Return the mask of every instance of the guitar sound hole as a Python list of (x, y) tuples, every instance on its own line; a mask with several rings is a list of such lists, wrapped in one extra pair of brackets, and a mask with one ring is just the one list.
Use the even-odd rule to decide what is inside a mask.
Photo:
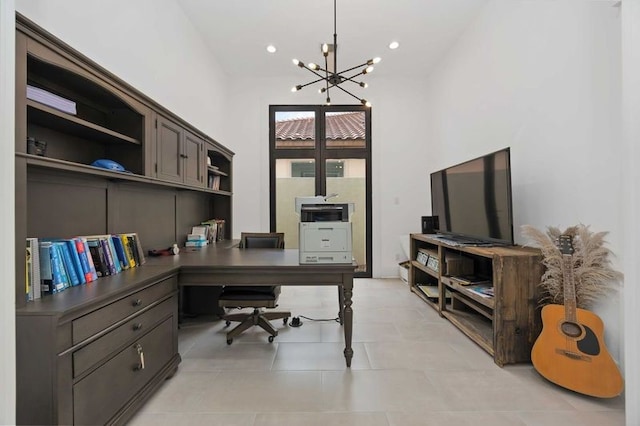
[(561, 326), (561, 329), (564, 334), (570, 337), (575, 338), (579, 337), (582, 333), (582, 329), (581, 328), (578, 324), (571, 322), (563, 322)]

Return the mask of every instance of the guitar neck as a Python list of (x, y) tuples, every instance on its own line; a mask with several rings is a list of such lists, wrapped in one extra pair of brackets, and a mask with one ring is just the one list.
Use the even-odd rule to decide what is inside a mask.
[(575, 285), (573, 277), (572, 256), (571, 254), (562, 254), (562, 261), (563, 285), (565, 316), (567, 321), (577, 322), (576, 310), (577, 308), (575, 288)]

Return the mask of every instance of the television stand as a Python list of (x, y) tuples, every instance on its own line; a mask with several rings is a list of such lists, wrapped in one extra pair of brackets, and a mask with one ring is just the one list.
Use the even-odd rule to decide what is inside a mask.
[[(446, 236), (422, 234), (410, 234), (410, 251), (411, 259), (408, 279), (409, 289), (493, 357), (495, 363), (500, 366), (513, 363), (530, 362), (531, 349), (542, 328), (538, 306), (540, 280), (543, 273), (542, 256), (538, 249), (516, 246), (500, 246), (492, 247), (451, 244)], [(484, 278), (481, 282), (470, 279), (465, 275), (471, 275)], [(473, 264), (473, 271), (462, 271), (464, 265)], [(423, 257), (425, 253), (429, 256), (425, 264)]]

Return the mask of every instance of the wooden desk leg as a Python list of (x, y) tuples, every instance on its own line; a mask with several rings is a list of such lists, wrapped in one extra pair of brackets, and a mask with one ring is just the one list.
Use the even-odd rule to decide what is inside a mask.
[(351, 307), (352, 303), (353, 279), (353, 275), (348, 276), (343, 276), (343, 287), (344, 306), (343, 312), (344, 318), (344, 329), (345, 345), (344, 354), (347, 367), (351, 367), (351, 361), (353, 356), (352, 341), (352, 332), (353, 312)]
[(344, 325), (344, 290), (342, 286), (338, 286), (339, 309), (339, 311), (338, 316), (340, 325)]

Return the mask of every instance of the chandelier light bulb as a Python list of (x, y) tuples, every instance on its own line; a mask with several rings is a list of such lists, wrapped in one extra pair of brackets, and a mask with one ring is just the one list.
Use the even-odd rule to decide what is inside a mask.
[(314, 80), (302, 85), (298, 85), (292, 88), (292, 92), (296, 92), (307, 86), (317, 83), (324, 87), (318, 88), (318, 93), (326, 95), (326, 105), (331, 105), (330, 89), (339, 90), (355, 99), (363, 105), (369, 107), (372, 105), (366, 100), (361, 98), (347, 89), (346, 86), (353, 85), (362, 88), (368, 88), (368, 83), (357, 81), (358, 76), (370, 73), (374, 70), (374, 65), (381, 61), (381, 57), (374, 57), (369, 59), (358, 65), (345, 68), (339, 72), (336, 63), (342, 63), (337, 60), (338, 42), (336, 24), (336, 0), (334, 0), (334, 20), (333, 43), (321, 43), (321, 50), (324, 60), (321, 64), (313, 63), (305, 64), (297, 59), (293, 59), (293, 64), (306, 69), (315, 75)]
[(396, 41), (394, 41), (389, 44), (389, 48), (393, 50), (393, 49), (397, 49), (399, 47), (399, 43)]
[(275, 46), (273, 45), (268, 45), (266, 49), (269, 53), (275, 53), (277, 50)]

